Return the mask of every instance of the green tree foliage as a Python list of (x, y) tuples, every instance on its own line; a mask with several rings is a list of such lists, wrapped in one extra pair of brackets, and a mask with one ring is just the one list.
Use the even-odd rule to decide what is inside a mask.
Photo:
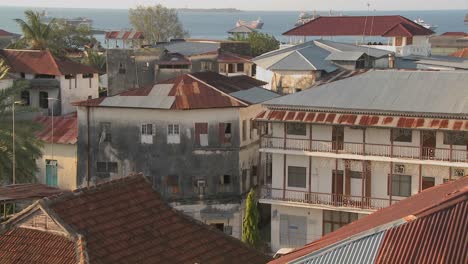
[(141, 31), (144, 33), (145, 41), (149, 44), (154, 44), (158, 42), (168, 41), (173, 38), (183, 38), (188, 36), (188, 32), (184, 30), (183, 26), (179, 20), (178, 15), (175, 9), (170, 9), (159, 4), (155, 6), (137, 6), (137, 8), (129, 10), (129, 19), (131, 24), (137, 31)]
[(275, 50), (279, 48), (280, 43), (274, 36), (267, 34), (258, 32), (254, 32), (249, 34), (245, 37), (241, 34), (236, 34), (228, 39), (234, 41), (246, 41), (250, 43), (252, 52), (252, 56), (256, 57), (262, 54)]
[(26, 21), (22, 19), (14, 19), (20, 27), (22, 31), (23, 35), (23, 39), (20, 40), (22, 45), (28, 45), (29, 48), (39, 50), (48, 48), (49, 46), (52, 34), (52, 27), (55, 22), (53, 19), (49, 24), (41, 23), (41, 16), (39, 12), (35, 12), (31, 10), (27, 10), (25, 13)]
[(255, 195), (255, 190), (251, 189), (247, 197), (246, 204), (246, 212), (245, 216), (243, 220), (243, 224), (242, 241), (247, 244), (255, 248), (258, 248), (260, 239), (260, 235), (258, 226), (259, 218)]
[[(35, 182), (35, 173), (37, 170), (36, 160), (42, 156), (42, 144), (34, 135), (39, 128), (39, 126), (29, 120), (19, 119), (15, 120), (15, 137), (16, 183)], [(12, 105), (19, 96), (20, 92), (24, 89), (24, 83), (16, 81), (12, 87), (0, 90), (0, 183), (12, 183), (13, 143), (12, 114)], [(5, 76), (8, 69), (5, 67), (0, 67), (0, 76)], [(17, 115), (23, 110), (16, 110)], [(1, 61), (0, 65), (5, 65)]]
[(85, 56), (83, 59), (83, 63), (92, 66), (97, 69), (101, 72), (106, 72), (106, 59), (105, 55), (96, 51), (89, 49), (85, 51)]
[(52, 24), (52, 30), (50, 38), (51, 41), (49, 47), (55, 54), (63, 55), (68, 51), (82, 50), (86, 48), (90, 47), (96, 44), (97, 40), (93, 36), (91, 28), (87, 26), (82, 25), (80, 26), (72, 25), (63, 20), (58, 20)]

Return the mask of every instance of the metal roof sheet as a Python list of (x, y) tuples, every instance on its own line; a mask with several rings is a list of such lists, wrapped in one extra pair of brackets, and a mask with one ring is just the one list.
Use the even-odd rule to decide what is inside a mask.
[(67, 192), (68, 191), (61, 190), (55, 187), (48, 186), (43, 184), (35, 184), (30, 183), (26, 184), (19, 184), (3, 186), (0, 187), (0, 202), (5, 202), (14, 201), (35, 199), (39, 199), (59, 194), (63, 192)]
[[(76, 112), (67, 115), (59, 116), (43, 116), (37, 117), (34, 121), (38, 123), (42, 126), (40, 131), (36, 132), (36, 137), (44, 142), (60, 144), (76, 144), (78, 135), (78, 127), (77, 116)], [(54, 122), (54, 128), (52, 133), (52, 118)]]
[(353, 241), (346, 241), (336, 244), (331, 247), (318, 251), (297, 260), (291, 261), (290, 264), (339, 264), (343, 263), (352, 264), (372, 264), (376, 258), (379, 248), (384, 236), (385, 231), (381, 231), (358, 239)]
[(344, 52), (333, 52), (328, 56), (324, 59), (326, 60), (333, 61), (356, 61), (364, 55), (364, 52), (354, 51), (348, 51)]
[(265, 89), (265, 88), (258, 87), (254, 87), (247, 90), (243, 90), (232, 93), (230, 95), (235, 97), (243, 101), (250, 102), (248, 103), (255, 104), (260, 103), (280, 96), (280, 95), (270, 90)]
[(325, 84), (265, 102), (266, 105), (276, 105), (298, 107), (333, 109), (340, 109), (344, 110), (380, 112), (384, 111), (397, 112), (428, 113), (439, 113), (468, 115), (468, 71), (410, 71), (388, 70), (373, 70), (362, 74), (349, 78)]
[(157, 84), (151, 90), (148, 95), (144, 96), (126, 96), (118, 95), (110, 97), (105, 98), (100, 104), (100, 106), (115, 107), (122, 107), (141, 108), (164, 109), (170, 109), (173, 104), (175, 100), (175, 96), (168, 96), (173, 86), (172, 84)]
[(314, 43), (319, 46), (324, 48), (332, 52), (334, 51), (349, 52), (362, 52), (370, 56), (377, 58), (378, 58), (390, 55), (388, 54), (393, 54), (393, 52), (388, 51), (375, 48), (368, 47), (355, 45), (347, 43), (344, 43), (327, 40), (314, 40)]
[(175, 42), (165, 45), (165, 49), (172, 53), (177, 53), (181, 54), (185, 56), (190, 56), (204, 54), (213, 52), (217, 52), (220, 47), (220, 43), (218, 42), (196, 42), (178, 41), (180, 42)]
[(238, 33), (252, 33), (257, 31), (253, 29), (244, 25), (242, 25), (237, 27), (236, 27), (229, 30), (227, 33), (233, 34)]

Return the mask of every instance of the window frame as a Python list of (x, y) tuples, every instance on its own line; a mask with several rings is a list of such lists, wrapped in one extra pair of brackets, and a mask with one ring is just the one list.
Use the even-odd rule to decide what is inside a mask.
[[(393, 174), (391, 178), (392, 190), (392, 196), (406, 197), (410, 197), (411, 196), (412, 188), (412, 177), (411, 175), (397, 174)], [(409, 183), (408, 189), (409, 193), (402, 193), (402, 184), (407, 184), (405, 183)], [(409, 181), (403, 180), (401, 179), (409, 179)], [(398, 188), (395, 187), (398, 186)]]
[[(307, 188), (307, 167), (293, 166), (288, 166), (287, 171), (287, 187), (290, 188), (300, 188), (304, 189)], [(295, 169), (299, 170), (300, 169), (302, 174), (302, 169), (304, 174), (302, 175), (295, 174), (291, 171), (292, 169), (297, 170)], [(303, 177), (303, 179), (299, 179), (301, 181), (298, 181), (298, 179), (293, 180), (292, 176), (296, 177), (301, 176), (299, 177)], [(305, 184), (301, 185), (297, 184), (300, 182), (301, 184), (302, 182)]]
[[(341, 211), (323, 210), (322, 217), (322, 234), (325, 235), (329, 233), (333, 232), (346, 225), (358, 220), (358, 214), (356, 213), (347, 212)], [(326, 232), (326, 224), (330, 224), (331, 226), (330, 231)], [(346, 216), (347, 221), (342, 219), (344, 219), (343, 215), (344, 216)], [(337, 224), (338, 226), (339, 227), (335, 228)], [(326, 216), (329, 215), (329, 217)]]
[[(304, 123), (286, 123), (286, 133), (287, 135), (302, 136), (306, 136), (307, 134), (307, 125)], [(298, 125), (299, 126), (302, 128), (299, 130), (297, 130)], [(296, 128), (296, 130), (291, 129), (293, 128)]]
[(443, 135), (443, 144), (446, 145), (463, 146), (467, 146), (468, 144), (468, 133), (461, 131), (445, 131)]
[[(409, 129), (397, 128), (393, 128), (392, 131), (392, 139), (391, 137), (392, 142), (408, 143), (412, 143), (413, 141), (413, 130)], [(407, 134), (409, 131), (409, 135), (405, 135), (404, 133), (405, 130)], [(409, 137), (409, 142), (407, 138), (406, 140), (405, 137)], [(401, 134), (398, 134), (399, 133)]]

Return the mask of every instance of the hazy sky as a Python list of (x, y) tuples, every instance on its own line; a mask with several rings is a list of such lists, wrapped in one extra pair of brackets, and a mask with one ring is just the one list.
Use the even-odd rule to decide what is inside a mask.
[(366, 10), (368, 1), (371, 5), (371, 9), (382, 10), (425, 10), (448, 9), (468, 9), (468, 0), (162, 0), (158, 1), (146, 0), (18, 0), (14, 1), (10, 0), (0, 0), (0, 5), (38, 7), (69, 7), (92, 8), (129, 8), (141, 4), (145, 5), (159, 3), (169, 7), (178, 8), (182, 7), (199, 8), (224, 8), (228, 7), (246, 10), (347, 10)]

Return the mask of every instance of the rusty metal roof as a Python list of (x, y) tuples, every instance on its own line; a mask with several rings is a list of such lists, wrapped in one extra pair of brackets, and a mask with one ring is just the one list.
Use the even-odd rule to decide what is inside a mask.
[(46, 197), (48, 197), (59, 194), (66, 191), (59, 189), (55, 187), (51, 187), (43, 184), (35, 184), (29, 183), (31, 184), (19, 184), (3, 186), (0, 187), (0, 202), (6, 202), (23, 200), (40, 199)]
[[(468, 243), (468, 232), (466, 232), (466, 225), (468, 218), (468, 177), (466, 176), (455, 181), (449, 182), (430, 188), (390, 206), (358, 220), (324, 236), (323, 237), (276, 260), (271, 261), (270, 264), (289, 263), (312, 256), (324, 248), (336, 246), (336, 248), (349, 242), (354, 237), (370, 236), (384, 230), (384, 239), (379, 243), (373, 243), (378, 250), (374, 263), (468, 263), (468, 255), (466, 250)], [(339, 260), (337, 263), (346, 263)]]
[[(60, 116), (40, 116), (35, 118), (35, 122), (39, 123), (42, 127), (40, 131), (36, 135), (39, 139), (43, 141), (48, 143), (65, 144), (76, 144), (78, 135), (78, 131), (77, 112), (66, 115)], [(54, 127), (52, 132), (52, 119), (53, 117)]]
[(49, 50), (16, 50), (4, 49), (0, 51), (0, 57), (4, 58), (13, 73), (43, 74), (59, 76), (69, 74), (92, 73), (99, 73), (98, 70), (90, 66), (65, 58), (54, 57)]
[(138, 31), (132, 31), (122, 30), (120, 31), (110, 31), (105, 33), (105, 38), (108, 39), (127, 40), (131, 40), (142, 39), (144, 38), (143, 33), (144, 32)]
[(328, 124), (352, 126), (367, 126), (389, 128), (403, 128), (426, 129), (457, 130), (462, 131), (468, 131), (468, 120), (433, 118), (404, 117), (400, 116), (379, 115), (351, 114), (331, 112), (318, 112), (294, 111), (275, 109), (271, 109), (262, 112), (256, 116), (256, 121), (283, 122), (294, 122), (320, 124)]

